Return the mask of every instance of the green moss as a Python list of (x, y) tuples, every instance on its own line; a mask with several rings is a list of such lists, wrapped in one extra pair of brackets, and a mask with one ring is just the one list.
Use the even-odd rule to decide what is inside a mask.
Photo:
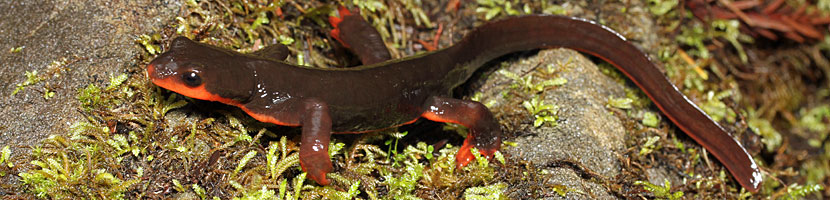
[(17, 46), (19, 47), (14, 47), (10, 48), (9, 53), (18, 53), (22, 51), (25, 47), (26, 46)]
[[(86, 113), (95, 110), (100, 114), (92, 115), (85, 121), (77, 122), (70, 126), (68, 132), (69, 138), (59, 135), (52, 136), (34, 148), (29, 158), (32, 168), (17, 174), (24, 185), (25, 190), (41, 198), (65, 199), (94, 198), (121, 199), (136, 184), (140, 182), (139, 177), (144, 174), (142, 168), (127, 170), (131, 167), (122, 165), (125, 160), (142, 156), (146, 148), (136, 132), (131, 131), (127, 134), (113, 134), (116, 130), (112, 127), (103, 124), (104, 119), (111, 119), (111, 116), (103, 116), (99, 113), (106, 113), (114, 107), (123, 102), (125, 98), (133, 98), (133, 86), (126, 87), (122, 84), (128, 79), (128, 75), (121, 75), (113, 78), (109, 87), (102, 89), (92, 84), (85, 88), (80, 90), (78, 98)], [(122, 173), (126, 171), (133, 171), (138, 173)]]
[[(357, 189), (360, 184), (360, 180), (349, 186), (349, 191), (341, 191), (332, 187), (315, 187), (313, 192), (320, 195), (323, 199), (344, 200), (350, 200), (355, 198), (361, 192)], [(306, 199), (308, 198), (303, 198)]]
[(36, 70), (32, 70), (34, 71), (27, 71), (25, 72), (26, 80), (24, 80), (24, 82), (16, 84), (16, 88), (15, 89), (12, 93), (11, 95), (13, 96), (24, 89), (27, 86), (35, 84), (45, 79), (46, 78), (38, 76), (38, 71)]
[(649, 8), (649, 10), (652, 14), (657, 15), (663, 15), (667, 13), (673, 9), (679, 4), (679, 0), (648, 0)]
[(381, 10), (386, 10), (387, 8), (384, 3), (378, 0), (366, 0), (362, 1), (354, 1), (355, 5), (356, 6), (362, 11), (366, 10), (367, 11), (373, 12), (377, 12)]
[(705, 43), (716, 38), (723, 38), (730, 42), (737, 50), (742, 61), (746, 62), (746, 57), (741, 44), (742, 42), (751, 43), (752, 39), (748, 36), (740, 33), (738, 29), (740, 25), (737, 20), (715, 20), (708, 24), (708, 29), (704, 28), (702, 24), (695, 23), (690, 26), (681, 26), (681, 34), (677, 36), (677, 40), (683, 44), (696, 48), (689, 51), (690, 55), (700, 57), (705, 59), (710, 57), (710, 51), (706, 48)]
[[(61, 73), (68, 70), (65, 66), (71, 63), (79, 60), (80, 59), (70, 60), (66, 58), (62, 58), (51, 62), (42, 73), (39, 73), (38, 70), (26, 71), (25, 74), (26, 78), (23, 82), (16, 84), (15, 90), (11, 94), (12, 97), (29, 85), (33, 85), (52, 77), (59, 77)], [(49, 99), (56, 94), (48, 87), (44, 87), (42, 92), (45, 99)]]
[(561, 15), (565, 15), (570, 11), (559, 5), (550, 3), (547, 1), (542, 1), (541, 4), (542, 13), (546, 14)]
[(663, 186), (656, 185), (646, 181), (635, 181), (635, 185), (642, 185), (644, 189), (653, 193), (657, 198), (674, 200), (675, 199), (681, 199), (684, 194), (682, 191), (672, 192), (671, 186), (671, 182), (666, 179)]
[(641, 121), (642, 124), (653, 128), (658, 126), (659, 122), (660, 122), (655, 113), (651, 112), (646, 112), (643, 114), (643, 118)]
[(705, 32), (703, 26), (697, 23), (693, 23), (692, 25), (688, 26), (682, 26), (680, 35), (676, 36), (676, 40), (683, 44), (693, 47), (694, 49), (688, 51), (690, 55), (697, 56), (705, 59), (710, 57), (710, 53), (705, 45), (705, 41), (711, 39)]
[(161, 49), (159, 45), (157, 44), (160, 39), (161, 39), (161, 35), (159, 34), (155, 34), (149, 35), (141, 34), (143, 35), (139, 35), (139, 37), (135, 39), (135, 42), (141, 44), (148, 53), (152, 55), (160, 54), (161, 53)]
[[(547, 88), (551, 86), (559, 86), (563, 85), (567, 83), (567, 79), (562, 78), (560, 77), (548, 79), (545, 79), (541, 81), (534, 81), (534, 75), (528, 75), (520, 76), (516, 74), (506, 70), (502, 69), (497, 72), (507, 77), (514, 80), (516, 82), (510, 88), (520, 88), (524, 91), (530, 93), (539, 93), (543, 91)], [(553, 69), (548, 68), (551, 74), (553, 73)]]
[[(268, 190), (264, 184), (259, 190), (255, 190), (244, 192), (242, 193), (241, 197), (235, 197), (232, 199), (237, 200), (255, 200), (268, 199), (272, 199), (276, 198), (275, 193), (276, 195), (276, 192), (272, 190)], [(284, 198), (280, 198), (278, 199), (282, 199)]]
[(424, 166), (419, 164), (408, 161), (405, 161), (402, 170), (406, 172), (402, 174), (394, 174), (388, 171), (384, 173), (383, 171), (381, 176), (386, 180), (381, 183), (389, 187), (389, 189), (387, 197), (391, 199), (421, 199), (416, 197), (413, 193), (416, 187), (424, 172)]
[(110, 78), (109, 85), (104, 89), (110, 91), (116, 89), (120, 86), (129, 78), (128, 74), (121, 74), (117, 76), (115, 76)]
[(124, 197), (124, 193), (134, 184), (140, 182), (135, 177), (125, 180), (116, 177), (107, 170), (112, 170), (109, 165), (113, 164), (114, 158), (119, 158), (120, 155), (112, 153), (113, 149), (100, 140), (96, 140), (91, 138), (106, 138), (106, 129), (92, 125), (76, 125), (74, 129), (79, 134), (70, 139), (59, 136), (51, 136), (45, 143), (51, 150), (34, 157), (31, 163), (36, 168), (19, 174), (21, 180), (29, 192), (40, 198), (47, 198), (60, 199), (81, 197), (86, 198), (97, 198), (104, 197), (108, 199), (120, 199)]
[(43, 94), (43, 98), (46, 100), (50, 99), (50, 98), (54, 97), (55, 93), (56, 92), (52, 91), (48, 88), (44, 88)]
[(734, 20), (716, 20), (712, 21), (710, 25), (714, 31), (713, 36), (722, 38), (726, 40), (735, 48), (738, 53), (738, 55), (742, 62), (746, 63), (748, 62), (748, 58), (741, 43), (752, 43), (753, 41), (752, 37), (741, 33), (739, 29), (740, 25), (740, 21), (732, 19)]
[(2, 150), (0, 150), (0, 177), (1, 177), (5, 176), (7, 172), (5, 168), (10, 168), (14, 167), (14, 165), (10, 159), (11, 157), (11, 152), (9, 146), (7, 145), (8, 146), (4, 146)]
[(556, 121), (558, 118), (558, 106), (553, 104), (547, 104), (540, 100), (539, 96), (535, 96), (528, 101), (523, 101), (522, 105), (535, 119), (533, 124), (535, 128), (547, 123), (552, 126), (556, 126)]
[(507, 0), (477, 0), (478, 7), (476, 9), (476, 13), (484, 13), (484, 20), (490, 20), (502, 14), (510, 16), (515, 15), (523, 14), (522, 9), (522, 11), (515, 9), (519, 7), (515, 7), (516, 2)]
[(276, 179), (291, 166), (299, 164), (299, 158), (298, 153), (294, 152), (289, 152), (287, 145), (287, 140), (285, 136), (283, 136), (278, 143), (272, 142), (267, 149), (266, 160), (267, 164), (267, 168), (271, 178)]
[(761, 141), (766, 148), (767, 152), (774, 152), (782, 143), (783, 139), (781, 134), (774, 128), (769, 120), (760, 118), (754, 110), (747, 110), (748, 117), (747, 122), (749, 127), (753, 132), (761, 136)]
[(102, 89), (94, 84), (90, 84), (86, 87), (78, 91), (77, 98), (80, 102), (82, 107), (85, 111), (102, 110), (112, 109), (114, 106), (118, 106), (123, 102), (121, 98), (131, 98), (134, 94), (134, 90), (130, 87), (123, 87), (123, 91), (115, 91), (121, 89), (122, 84), (130, 77), (126, 74), (122, 74), (110, 78), (109, 84), (106, 88)]
[(653, 137), (648, 137), (646, 142), (640, 147), (639, 155), (642, 156), (646, 155), (656, 150), (658, 150), (662, 147), (657, 143), (661, 137), (657, 136), (651, 136)]
[(503, 194), (503, 192), (507, 186), (505, 183), (497, 183), (485, 186), (467, 188), (464, 193), (464, 198), (470, 200), (505, 200), (509, 198)]
[(821, 187), (823, 186), (817, 184), (807, 185), (802, 186), (802, 185), (795, 183), (792, 184), (785, 188), (787, 189), (786, 190), (787, 194), (781, 197), (780, 199), (802, 199), (808, 195), (811, 194), (818, 194), (822, 191), (824, 187)]
[(705, 112), (716, 122), (724, 120), (729, 123), (734, 123), (736, 119), (737, 114), (722, 101), (727, 98), (731, 98), (733, 93), (729, 90), (723, 91), (716, 93), (710, 90), (706, 93), (705, 100), (698, 106)]
[(830, 105), (822, 105), (810, 109), (802, 108), (799, 113), (801, 117), (799, 120), (799, 125), (811, 131), (822, 134), (819, 138), (823, 138), (827, 137), (827, 132), (830, 131), (830, 127), (826, 122), (830, 117)]
[(238, 165), (237, 166), (233, 171), (233, 173), (231, 173), (231, 179), (233, 179), (236, 175), (248, 162), (251, 159), (258, 154), (257, 153), (257, 152), (253, 150), (251, 150), (240, 160)]
[(613, 107), (623, 109), (631, 109), (632, 107), (632, 102), (634, 102), (633, 99), (629, 98), (618, 98), (610, 97), (606, 105), (606, 107)]
[(89, 84), (87, 87), (80, 91), (79, 92), (78, 97), (77, 97), (81, 104), (83, 108), (87, 111), (89, 111), (97, 107), (103, 103), (102, 101), (101, 94), (101, 89), (96, 86), (93, 84)]
[(415, 25), (420, 26), (422, 25), (429, 28), (434, 27), (434, 26), (429, 18), (422, 8), (422, 2), (421, 1), (411, 0), (403, 0), (402, 2), (406, 10), (409, 11), (415, 22)]

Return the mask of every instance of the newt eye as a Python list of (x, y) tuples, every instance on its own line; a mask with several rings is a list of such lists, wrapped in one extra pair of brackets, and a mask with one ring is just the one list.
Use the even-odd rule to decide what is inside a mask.
[(192, 87), (196, 87), (200, 85), (201, 85), (202, 81), (198, 71), (192, 70), (194, 71), (190, 71), (186, 72), (182, 75), (182, 79), (184, 83), (188, 86)]

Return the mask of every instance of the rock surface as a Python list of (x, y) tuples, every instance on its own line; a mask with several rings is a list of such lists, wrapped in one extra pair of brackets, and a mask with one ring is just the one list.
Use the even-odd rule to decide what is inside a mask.
[[(612, 178), (620, 173), (621, 167), (617, 157), (624, 148), (625, 131), (619, 119), (605, 107), (608, 97), (621, 98), (625, 96), (622, 86), (600, 72), (597, 66), (588, 59), (575, 51), (567, 49), (542, 50), (537, 55), (517, 61), (502, 69), (517, 74), (525, 74), (535, 68), (543, 68), (549, 65), (555, 66), (555, 76), (567, 79), (567, 83), (561, 86), (547, 89), (537, 96), (546, 104), (553, 104), (559, 106), (557, 125), (544, 125), (537, 128), (532, 125), (533, 118), (529, 117), (515, 128), (519, 137), (507, 139), (516, 143), (516, 147), (506, 147), (505, 154), (527, 161), (543, 169), (548, 169), (554, 178), (546, 184), (561, 185), (584, 192), (586, 194), (568, 193), (567, 198), (614, 198), (603, 186), (582, 178), (570, 167), (561, 167), (556, 163), (567, 162), (576, 163), (584, 168), (579, 170), (592, 172), (607, 178)], [(509, 90), (514, 81), (498, 72), (489, 76), (479, 91), (483, 91), (482, 103), (503, 98), (501, 91)]]
[[(146, 34), (162, 28), (164, 23), (173, 18), (181, 5), (176, 1), (69, 1), (28, 0), (24, 1), (0, 1), (0, 50), (0, 95), (0, 148), (7, 145), (12, 147), (14, 156), (26, 151), (26, 146), (35, 144), (50, 135), (66, 132), (69, 125), (82, 119), (77, 99), (78, 90), (90, 84), (105, 85), (111, 77), (138, 69), (135, 57), (140, 53), (141, 49), (134, 41), (139, 34)], [(25, 72), (36, 71), (43, 80), (35, 84), (27, 86), (16, 94), (12, 95), (19, 83), (23, 83), (26, 79)], [(54, 92), (54, 97), (44, 98), (45, 87)], [(65, 61), (65, 65), (51, 65), (51, 63)], [(11, 48), (22, 48), (19, 52), (10, 52)]]

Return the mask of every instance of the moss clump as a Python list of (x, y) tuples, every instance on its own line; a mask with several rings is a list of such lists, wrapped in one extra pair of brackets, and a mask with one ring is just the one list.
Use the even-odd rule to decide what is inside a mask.
[(81, 122), (72, 126), (72, 135), (70, 139), (58, 135), (50, 137), (42, 143), (44, 145), (34, 148), (31, 163), (35, 169), (18, 174), (28, 191), (40, 198), (66, 199), (81, 198), (95, 199), (99, 198), (112, 199), (123, 199), (127, 190), (133, 185), (139, 182), (137, 174), (125, 176), (115, 176), (110, 165), (119, 164), (123, 154), (128, 151), (119, 151), (120, 145), (115, 145), (117, 138), (109, 134), (109, 129), (88, 123)]

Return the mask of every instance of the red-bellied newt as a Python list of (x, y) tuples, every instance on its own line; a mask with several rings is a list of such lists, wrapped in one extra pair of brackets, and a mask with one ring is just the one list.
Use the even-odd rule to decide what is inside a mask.
[(332, 165), (327, 151), (331, 133), (360, 133), (394, 127), (414, 122), (418, 117), (434, 121), (456, 123), (467, 127), (470, 131), (455, 159), (460, 167), (474, 158), (470, 150), (473, 146), (489, 159), (500, 147), (502, 131), (500, 125), (489, 110), (479, 102), (451, 98), (453, 89), (463, 83), (484, 63), (509, 53), (534, 49), (562, 47), (574, 49), (603, 59), (621, 71), (650, 97), (660, 110), (676, 125), (720, 160), (739, 183), (750, 191), (757, 191), (762, 178), (759, 167), (743, 147), (727, 132), (681, 93), (658, 69), (646, 55), (613, 30), (588, 20), (561, 16), (531, 15), (503, 19), (482, 25), (468, 34), (459, 42), (449, 47), (402, 59), (388, 60), (351, 68), (311, 68), (287, 63), (263, 53), (244, 54), (195, 42), (183, 37), (174, 39), (168, 51), (160, 55), (147, 66), (148, 77), (157, 85), (191, 98), (220, 102), (238, 107), (257, 120), (284, 126), (302, 126), (300, 153), (300, 164), (312, 180), (324, 185), (329, 183), (325, 174), (332, 171)]

